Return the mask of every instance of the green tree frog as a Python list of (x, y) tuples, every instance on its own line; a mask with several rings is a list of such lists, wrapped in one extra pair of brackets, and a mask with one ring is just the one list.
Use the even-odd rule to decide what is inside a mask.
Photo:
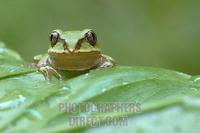
[(91, 70), (102, 68), (112, 67), (116, 64), (113, 58), (109, 56), (102, 54), (101, 50), (98, 45), (97, 37), (93, 30), (89, 29), (85, 29), (81, 31), (69, 31), (55, 30), (51, 33), (49, 38), (50, 42), (50, 47), (49, 45), (48, 53), (44, 55), (38, 55), (34, 57), (34, 65), (36, 65), (39, 71), (40, 72), (44, 75), (45, 79), (49, 81), (51, 80), (53, 76), (61, 80), (62, 80), (65, 75), (74, 72), (87, 72)]

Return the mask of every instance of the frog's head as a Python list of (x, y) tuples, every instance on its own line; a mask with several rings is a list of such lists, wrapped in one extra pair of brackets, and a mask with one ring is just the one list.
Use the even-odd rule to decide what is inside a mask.
[(67, 31), (63, 32), (62, 30), (54, 30), (50, 35), (50, 39), (51, 45), (49, 51), (49, 52), (62, 53), (70, 53), (85, 52), (100, 51), (100, 50), (97, 45), (97, 37), (93, 30), (89, 29), (85, 29), (81, 31)]
[(48, 62), (55, 68), (61, 70), (86, 70), (91, 68), (98, 64), (101, 60), (101, 51), (97, 46), (97, 37), (95, 33), (91, 30), (89, 29), (84, 29), (86, 30), (78, 31), (67, 31), (63, 32), (62, 30), (55, 30), (51, 33), (50, 38), (51, 45), (48, 51)]

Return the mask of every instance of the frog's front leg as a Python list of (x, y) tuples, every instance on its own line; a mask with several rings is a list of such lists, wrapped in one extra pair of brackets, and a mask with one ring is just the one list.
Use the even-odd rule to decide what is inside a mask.
[(43, 64), (41, 64), (41, 65), (37, 67), (39, 68), (38, 71), (41, 72), (46, 80), (51, 81), (52, 79), (52, 77), (56, 77), (57, 79), (62, 80), (62, 76), (56, 71), (58, 70), (56, 70), (50, 66)]
[(38, 55), (34, 57), (34, 63), (36, 67), (37, 67), (39, 72), (43, 74), (44, 78), (49, 81), (51, 81), (52, 77), (54, 76), (58, 79), (62, 80), (62, 76), (58, 73), (58, 71), (49, 65), (48, 60), (48, 56), (46, 55)]
[(97, 69), (106, 68), (115, 66), (115, 60), (111, 57), (103, 54), (100, 62), (97, 67)]

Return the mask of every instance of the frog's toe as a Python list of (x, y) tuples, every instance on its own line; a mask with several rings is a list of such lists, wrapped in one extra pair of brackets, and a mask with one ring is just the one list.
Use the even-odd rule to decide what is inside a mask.
[(115, 60), (111, 57), (106, 55), (102, 55), (101, 61), (99, 65), (99, 68), (106, 68), (115, 66)]
[(100, 68), (106, 68), (114, 66), (115, 65), (111, 62), (109, 61), (107, 62), (103, 62), (105, 63), (101, 64)]
[(46, 80), (51, 81), (53, 76), (60, 80), (62, 80), (62, 77), (56, 70), (49, 66), (43, 66), (39, 68), (39, 72), (41, 72)]

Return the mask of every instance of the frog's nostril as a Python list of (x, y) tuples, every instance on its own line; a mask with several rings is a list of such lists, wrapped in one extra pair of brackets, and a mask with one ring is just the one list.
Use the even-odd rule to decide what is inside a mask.
[(81, 47), (81, 43), (77, 43), (77, 44), (74, 49), (73, 52), (80, 49)]
[(68, 48), (66, 44), (63, 44), (64, 50), (67, 50)]
[(71, 51), (68, 47), (66, 43), (64, 43), (63, 46), (64, 50), (66, 50), (70, 53), (74, 51)]

